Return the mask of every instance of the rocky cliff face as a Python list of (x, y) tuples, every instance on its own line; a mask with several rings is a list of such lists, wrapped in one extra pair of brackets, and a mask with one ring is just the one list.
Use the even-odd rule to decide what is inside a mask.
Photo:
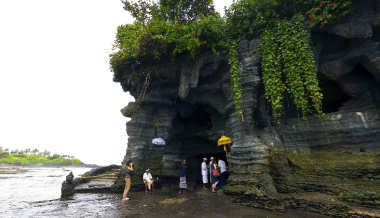
[[(177, 163), (182, 159), (187, 159), (190, 164), (190, 179), (196, 183), (199, 179), (199, 165), (202, 157), (222, 154), (223, 150), (215, 145), (222, 132), (234, 139), (231, 151), (227, 157), (230, 172), (229, 183), (224, 192), (235, 196), (237, 201), (249, 205), (275, 209), (282, 209), (290, 207), (304, 207), (331, 215), (366, 214), (370, 212), (358, 206), (380, 207), (380, 157), (378, 153), (380, 148), (380, 4), (374, 0), (356, 1), (356, 16), (322, 31), (317, 29), (311, 31), (319, 71), (320, 85), (325, 95), (324, 110), (327, 114), (326, 120), (309, 117), (308, 121), (301, 120), (290, 104), (280, 126), (275, 126), (272, 121), (270, 107), (265, 101), (260, 69), (260, 58), (257, 54), (258, 39), (242, 40), (239, 51), (242, 74), (243, 102), (244, 120), (240, 121), (235, 111), (230, 89), (229, 69), (226, 57), (204, 54), (192, 61), (180, 57), (174, 61), (162, 61), (152, 66), (150, 77), (143, 79), (137, 84), (131, 84), (131, 69), (120, 66), (115, 72), (115, 80), (121, 83), (124, 89), (140, 99), (139, 103), (130, 103), (122, 111), (124, 115), (131, 118), (127, 125), (128, 147), (124, 160), (134, 159), (138, 170), (137, 174), (146, 168), (151, 168), (154, 174), (167, 181), (176, 181), (177, 171)], [(166, 146), (155, 146), (150, 141), (156, 137), (163, 137), (167, 142)], [(116, 183), (115, 188), (119, 187), (122, 183)]]

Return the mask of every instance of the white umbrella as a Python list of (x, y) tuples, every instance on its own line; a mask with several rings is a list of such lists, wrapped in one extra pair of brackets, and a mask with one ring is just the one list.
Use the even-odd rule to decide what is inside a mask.
[(156, 138), (152, 139), (152, 144), (159, 145), (166, 145), (166, 143), (164, 139), (162, 138)]

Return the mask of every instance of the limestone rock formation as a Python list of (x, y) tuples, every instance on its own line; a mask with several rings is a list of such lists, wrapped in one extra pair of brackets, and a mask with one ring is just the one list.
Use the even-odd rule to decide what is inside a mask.
[[(224, 192), (234, 196), (237, 202), (247, 205), (280, 210), (300, 207), (334, 216), (357, 216), (370, 213), (364, 209), (358, 209), (364, 207), (380, 207), (380, 143), (380, 6), (376, 1), (366, 0), (361, 2), (358, 15), (339, 24), (331, 26), (326, 30), (313, 30), (312, 35), (321, 88), (324, 94), (324, 110), (328, 116), (323, 120), (310, 116), (307, 121), (301, 120), (291, 104), (287, 108), (281, 126), (274, 125), (271, 115), (270, 105), (265, 100), (260, 68), (260, 58), (257, 53), (257, 45), (260, 39), (244, 40), (239, 44), (240, 65), (242, 73), (243, 105), (243, 120), (238, 120), (230, 89), (229, 67), (227, 57), (210, 54), (203, 54), (192, 61), (179, 56), (175, 61), (165, 60), (155, 63), (149, 82), (144, 76), (138, 83), (131, 83), (131, 77), (142, 67), (140, 62), (129, 66), (119, 66), (115, 68), (115, 81), (120, 82), (124, 90), (129, 92), (138, 100), (122, 110), (123, 115), (132, 118), (127, 124), (128, 146), (124, 161), (134, 160), (136, 168), (136, 175), (142, 174), (146, 167), (152, 169), (152, 174), (160, 177), (161, 181), (169, 183), (177, 182), (178, 164), (181, 159), (187, 159), (190, 165), (189, 178), (194, 184), (200, 180), (200, 161), (203, 156), (223, 155), (223, 149), (216, 146), (217, 139), (223, 133), (231, 137), (233, 141), (230, 153), (227, 157), (230, 175)], [(161, 137), (167, 141), (166, 146), (157, 146), (151, 143), (152, 138)], [(123, 184), (120, 175), (116, 187), (119, 191)], [(141, 179), (138, 175), (133, 182), (141, 184)]]

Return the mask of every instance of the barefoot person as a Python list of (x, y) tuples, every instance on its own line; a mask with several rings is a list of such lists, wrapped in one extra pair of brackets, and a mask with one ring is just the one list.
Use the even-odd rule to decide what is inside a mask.
[(185, 193), (183, 192), (187, 189), (186, 172), (188, 167), (186, 161), (187, 160), (183, 160), (180, 166), (179, 165), (180, 175), (179, 189), (180, 187), (179, 194)]
[(207, 158), (203, 158), (203, 162), (201, 164), (201, 173), (203, 185), (203, 189), (206, 190), (207, 190), (208, 180), (208, 173)]
[[(131, 199), (127, 197), (129, 191), (131, 186), (131, 178), (133, 174), (134, 169), (133, 168), (133, 164), (131, 160), (129, 160), (126, 165), (125, 184), (125, 187), (123, 195), (123, 200), (127, 200)], [(123, 167), (124, 169), (125, 167), (125, 166)]]
[(150, 172), (150, 169), (148, 168), (143, 175), (143, 179), (145, 186), (145, 190), (146, 192), (150, 191), (153, 192), (153, 178)]

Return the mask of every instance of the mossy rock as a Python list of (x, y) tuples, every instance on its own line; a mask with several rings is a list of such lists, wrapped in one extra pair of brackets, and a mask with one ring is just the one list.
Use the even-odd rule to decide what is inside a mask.
[(338, 199), (339, 199), (346, 202), (354, 203), (360, 205), (374, 207), (380, 207), (380, 192), (373, 192), (365, 190), (360, 191), (362, 192), (343, 192), (338, 195)]
[(329, 176), (351, 177), (351, 178), (358, 177), (362, 177), (369, 174), (378, 175), (380, 174), (380, 157), (378, 153), (372, 152), (350, 152), (328, 151), (314, 151), (310, 152), (306, 152), (288, 153), (286, 155), (290, 163), (298, 174), (311, 175)]

